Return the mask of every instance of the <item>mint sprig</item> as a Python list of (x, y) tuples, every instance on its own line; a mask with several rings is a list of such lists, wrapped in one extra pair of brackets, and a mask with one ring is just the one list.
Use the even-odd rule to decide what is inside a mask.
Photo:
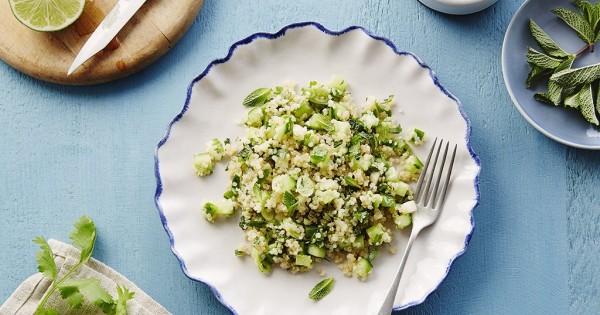
[(587, 44), (575, 54), (568, 53), (557, 44), (541, 27), (531, 20), (529, 26), (531, 34), (540, 48), (541, 52), (531, 47), (527, 50), (526, 56), (531, 69), (525, 82), (528, 89), (536, 82), (547, 77), (548, 91), (534, 94), (534, 99), (557, 106), (562, 104), (566, 108), (577, 109), (588, 122), (596, 126), (600, 126), (598, 115), (600, 115), (600, 70), (600, 63), (573, 69), (573, 63), (578, 57), (587, 51), (593, 53), (596, 42), (600, 39), (600, 3), (593, 4), (587, 1), (575, 0), (573, 3), (578, 11), (562, 8), (556, 8), (551, 11), (571, 28)]
[(38, 264), (38, 269), (42, 275), (52, 281), (50, 288), (44, 296), (36, 310), (35, 315), (58, 315), (58, 311), (51, 307), (46, 307), (45, 304), (51, 295), (58, 289), (61, 297), (66, 300), (69, 306), (74, 309), (79, 309), (83, 304), (86, 301), (99, 307), (105, 314), (114, 315), (126, 315), (126, 305), (127, 301), (133, 299), (134, 293), (125, 288), (117, 287), (118, 296), (115, 300), (101, 285), (97, 278), (77, 279), (73, 279), (73, 274), (81, 267), (88, 262), (92, 255), (96, 239), (96, 228), (91, 218), (83, 216), (73, 224), (75, 228), (69, 235), (73, 246), (81, 250), (79, 262), (65, 274), (62, 278), (58, 279), (56, 264), (54, 260), (54, 256), (51, 248), (43, 237), (36, 237), (33, 242), (40, 245), (40, 250), (36, 255), (36, 260)]

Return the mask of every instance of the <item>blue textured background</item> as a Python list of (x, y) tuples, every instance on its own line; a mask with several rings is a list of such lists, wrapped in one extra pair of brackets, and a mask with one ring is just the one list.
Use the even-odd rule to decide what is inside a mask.
[(100, 231), (95, 256), (128, 277), (174, 314), (225, 314), (225, 310), (204, 285), (186, 279), (173, 255), (153, 202), (154, 189), (153, 156), (155, 145), (165, 132), (167, 124), (182, 108), (188, 83), (213, 59), (224, 57), (230, 44), (254, 32), (273, 32), (290, 23), (309, 20), (317, 21), (334, 31), (357, 24), (391, 40), (400, 48), (416, 53), (438, 73), (441, 83), (461, 100), (473, 124), (473, 144), (482, 161), (481, 203), (475, 212), (476, 231), (465, 255), (458, 259), (445, 282), (424, 304), (410, 309), (405, 313), (534, 314), (597, 313), (600, 308), (600, 250), (600, 185), (598, 153), (571, 149), (549, 140), (527, 124), (511, 103), (502, 81), (500, 54), (504, 31), (522, 0), (503, 0), (481, 13), (459, 17), (449, 16), (433, 12), (416, 1), (368, 0), (352, 1), (206, 0), (202, 11), (187, 35), (164, 57), (147, 69), (127, 79), (93, 87), (68, 87), (49, 84), (32, 79), (0, 62), (0, 301), (4, 301), (22, 280), (37, 271), (34, 260), (36, 248), (30, 241), (37, 234), (66, 241), (72, 222), (82, 214), (92, 215)]

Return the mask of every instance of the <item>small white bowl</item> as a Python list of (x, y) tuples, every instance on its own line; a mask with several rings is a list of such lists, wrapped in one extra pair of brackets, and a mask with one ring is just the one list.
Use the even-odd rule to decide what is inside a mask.
[(418, 0), (423, 4), (434, 10), (449, 14), (458, 15), (462, 15), (474, 13), (485, 9), (494, 4), (498, 0)]

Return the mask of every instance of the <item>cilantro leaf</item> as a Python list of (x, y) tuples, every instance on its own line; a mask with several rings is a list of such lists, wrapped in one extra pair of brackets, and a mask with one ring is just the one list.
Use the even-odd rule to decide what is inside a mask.
[(332, 276), (331, 278), (325, 279), (318, 283), (309, 293), (309, 298), (316, 301), (320, 300), (328, 294), (329, 294), (333, 286), (335, 280)]
[(575, 30), (578, 36), (588, 44), (592, 44), (596, 35), (589, 22), (581, 15), (576, 12), (563, 8), (556, 8), (551, 11), (567, 24), (574, 30)]
[(94, 278), (89, 278), (87, 279), (69, 279), (58, 286), (58, 289), (62, 298), (67, 300), (70, 306), (74, 308), (80, 308), (84, 299), (102, 309), (106, 313), (111, 312), (111, 310), (114, 306), (114, 302), (112, 297), (106, 290), (102, 288), (98, 279)]
[(562, 58), (566, 57), (571, 55), (566, 52), (544, 31), (530, 18), (530, 31), (533, 37), (543, 51), (547, 54), (553, 57)]
[(38, 269), (43, 275), (45, 277), (51, 280), (55, 280), (57, 276), (57, 270), (52, 251), (46, 240), (42, 237), (37, 237), (33, 239), (33, 242), (40, 245), (41, 250), (36, 253), (36, 260), (38, 264)]
[(87, 262), (91, 256), (93, 251), (96, 239), (96, 228), (92, 219), (86, 216), (82, 216), (74, 225), (75, 229), (69, 235), (72, 242), (73, 246), (81, 250), (80, 263)]
[(116, 301), (115, 302), (116, 306), (115, 311), (115, 315), (126, 315), (127, 313), (127, 308), (126, 306), (128, 301), (134, 298), (135, 293), (134, 292), (130, 292), (126, 287), (121, 288), (118, 284), (117, 286), (117, 291), (118, 297)]

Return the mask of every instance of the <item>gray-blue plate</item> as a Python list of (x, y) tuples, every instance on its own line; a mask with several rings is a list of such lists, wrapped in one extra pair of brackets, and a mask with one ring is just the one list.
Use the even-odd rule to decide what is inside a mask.
[[(504, 40), (502, 54), (502, 66), (505, 84), (516, 107), (527, 121), (539, 131), (550, 138), (566, 145), (579, 148), (600, 150), (600, 133), (582, 118), (580, 113), (575, 110), (567, 110), (561, 106), (557, 107), (539, 102), (533, 99), (533, 93), (547, 89), (546, 83), (536, 85), (528, 90), (525, 85), (525, 81), (530, 69), (525, 56), (528, 46), (540, 50), (529, 31), (529, 19), (532, 19), (545, 31), (564, 49), (568, 52), (574, 53), (586, 44), (575, 33), (549, 10), (559, 7), (564, 7), (575, 9), (570, 0), (527, 0), (516, 13), (508, 27)], [(574, 68), (600, 62), (600, 47), (597, 47), (596, 52), (592, 54), (588, 53), (575, 60)]]

